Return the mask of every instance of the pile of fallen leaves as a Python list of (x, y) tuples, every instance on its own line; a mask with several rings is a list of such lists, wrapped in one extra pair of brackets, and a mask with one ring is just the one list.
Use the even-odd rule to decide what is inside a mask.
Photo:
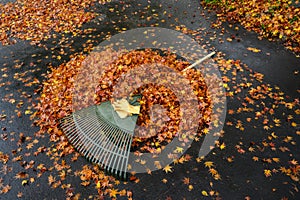
[(287, 48), (292, 50), (297, 53), (300, 53), (300, 8), (293, 6), (299, 3), (299, 1), (293, 2), (289, 0), (284, 0), (280, 1), (274, 0), (233, 1), (217, 0), (215, 1), (203, 1), (204, 5), (215, 8), (217, 11), (217, 15), (220, 21), (239, 22), (248, 30), (252, 30), (267, 38), (271, 40), (278, 38), (283, 40)]
[[(51, 141), (55, 143), (55, 151), (48, 151), (48, 155), (55, 159), (59, 159), (63, 156), (73, 154), (72, 160), (77, 160), (78, 154), (74, 154), (75, 150), (69, 142), (59, 127), (59, 119), (73, 112), (74, 108), (72, 104), (73, 100), (74, 84), (74, 80), (88, 56), (80, 54), (72, 57), (70, 61), (56, 68), (52, 67), (50, 72), (47, 76), (47, 81), (44, 82), (42, 92), (38, 102), (35, 106), (36, 111), (32, 116), (35, 120), (34, 124), (40, 127), (40, 131), (35, 135), (42, 135), (46, 132), (50, 134)], [(95, 90), (96, 94), (94, 101), (96, 105), (111, 98), (113, 86), (120, 76), (135, 67), (148, 63), (159, 63), (170, 67), (183, 74), (190, 82), (191, 86), (203, 108), (199, 109), (203, 117), (198, 121), (199, 125), (204, 125), (209, 122), (210, 106), (210, 99), (204, 79), (198, 70), (190, 69), (183, 73), (180, 71), (189, 66), (189, 62), (178, 60), (174, 54), (160, 55), (158, 51), (146, 50), (144, 51), (133, 51), (119, 55), (117, 59), (109, 64), (110, 72), (103, 75), (98, 81), (98, 86)], [(158, 85), (151, 85), (151, 84), (140, 88), (135, 92), (144, 94), (141, 100), (141, 113), (139, 117), (139, 124), (147, 124), (149, 120), (149, 109), (155, 103), (167, 108), (167, 112), (170, 119), (163, 129), (150, 139), (142, 142), (138, 137), (134, 141), (132, 146), (134, 146), (152, 153), (153, 148), (160, 148), (163, 144), (160, 143), (171, 141), (176, 133), (176, 127), (180, 123), (179, 105), (174, 94), (168, 89)], [(113, 183), (116, 180), (109, 176), (105, 176), (99, 167), (90, 168), (86, 166), (76, 174), (80, 177), (84, 186), (90, 185), (94, 181), (99, 191), (99, 195), (108, 194), (114, 198), (116, 194), (129, 196), (125, 191), (118, 192), (113, 189)], [(105, 52), (97, 54), (97, 59), (104, 58), (108, 52)]]
[(0, 40), (3, 45), (15, 42), (10, 38), (18, 38), (24, 40), (30, 40), (34, 43), (50, 38), (54, 32), (65, 33), (72, 33), (74, 36), (81, 32), (80, 28), (82, 24), (90, 20), (95, 17), (95, 13), (86, 11), (86, 9), (93, 5), (97, 1), (81, 0), (48, 0), (50, 1), (42, 0), (35, 1), (27, 0), (17, 0), (15, 3), (0, 4)]
[[(62, 65), (57, 68), (52, 68), (52, 72), (48, 75), (48, 79), (43, 85), (43, 90), (40, 97), (40, 101), (35, 107), (37, 110), (32, 117), (39, 117), (34, 123), (41, 128), (38, 134), (49, 133), (52, 141), (59, 141), (63, 134), (58, 127), (59, 123), (59, 119), (73, 112), (73, 90), (74, 80), (81, 67), (83, 62), (87, 57), (84, 55), (77, 55), (67, 63)], [(165, 56), (161, 56), (158, 52), (150, 50), (144, 51), (134, 51), (120, 55), (117, 60), (111, 63), (103, 77), (98, 77), (99, 80), (98, 87), (95, 88), (96, 96), (93, 103), (99, 104), (112, 98), (113, 89), (115, 84), (122, 74), (124, 74), (129, 70), (140, 65), (150, 63), (159, 63), (172, 68), (179, 72), (188, 66), (189, 62), (177, 60), (175, 54), (169, 54)], [(149, 109), (155, 104), (159, 104), (168, 109), (167, 114), (170, 119), (165, 126), (150, 140), (145, 143), (143, 148), (151, 150), (153, 141), (158, 147), (160, 142), (166, 141), (170, 142), (178, 130), (178, 126), (180, 121), (180, 107), (175, 95), (170, 89), (160, 86), (150, 84), (140, 88), (135, 92), (143, 95), (141, 102), (141, 114), (139, 115), (138, 122), (141, 125), (146, 125), (150, 122)], [(183, 74), (190, 82), (199, 102), (204, 106), (198, 109), (202, 116), (198, 123), (201, 127), (209, 122), (210, 108), (210, 100), (204, 79), (199, 71), (191, 69)], [(133, 144), (138, 146), (140, 139), (136, 139)], [(101, 53), (97, 55), (97, 59), (105, 57)], [(69, 150), (68, 148), (64, 148), (66, 154)]]

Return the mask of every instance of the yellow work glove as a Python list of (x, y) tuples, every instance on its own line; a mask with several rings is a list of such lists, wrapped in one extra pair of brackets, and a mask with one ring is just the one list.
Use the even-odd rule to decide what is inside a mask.
[(116, 111), (120, 118), (124, 118), (132, 115), (133, 114), (139, 114), (140, 112), (140, 106), (134, 106), (130, 104), (129, 103), (124, 97), (123, 99), (114, 101), (112, 104), (113, 107), (115, 111)]

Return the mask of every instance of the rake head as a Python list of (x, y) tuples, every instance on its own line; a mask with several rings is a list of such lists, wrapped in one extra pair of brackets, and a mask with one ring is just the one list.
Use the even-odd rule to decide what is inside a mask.
[[(132, 143), (133, 135), (138, 115), (134, 114), (125, 118), (120, 118), (114, 109), (110, 101), (108, 101), (100, 104), (88, 107), (75, 112), (72, 114), (62, 119), (60, 124), (62, 129), (75, 148), (89, 160), (102, 166), (105, 170), (113, 175), (126, 179), (127, 173), (127, 168), (131, 144)], [(131, 104), (138, 105), (137, 99), (141, 97), (137, 95), (131, 99)]]

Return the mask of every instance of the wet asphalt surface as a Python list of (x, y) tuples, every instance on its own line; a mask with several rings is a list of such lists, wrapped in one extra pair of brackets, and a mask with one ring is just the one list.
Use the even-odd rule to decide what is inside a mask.
[[(299, 71), (300, 61), (293, 53), (285, 49), (280, 42), (270, 42), (265, 39), (259, 40), (256, 34), (245, 30), (241, 27), (237, 30), (225, 23), (220, 30), (211, 28), (211, 24), (216, 18), (215, 14), (205, 12), (205, 18), (201, 15), (203, 11), (198, 1), (178, 1), (168, 0), (161, 2), (163, 6), (159, 7), (160, 1), (154, 1), (150, 3), (143, 1), (138, 5), (132, 1), (127, 1), (123, 4), (114, 1), (106, 5), (96, 5), (93, 9), (102, 14), (101, 19), (86, 23), (83, 28), (97, 28), (89, 35), (101, 35), (93, 39), (93, 44), (96, 45), (100, 43), (108, 32), (116, 33), (115, 27), (138, 28), (142, 23), (145, 27), (157, 23), (162, 27), (174, 29), (174, 25), (184, 25), (190, 29), (196, 30), (200, 27), (204, 27), (202, 44), (207, 45), (207, 49), (224, 53), (226, 59), (240, 60), (253, 70), (264, 74), (264, 83), (280, 87), (288, 99), (299, 98), (300, 81), (299, 76), (294, 72)], [(223, 150), (215, 149), (204, 159), (213, 161), (222, 177), (222, 180), (215, 181), (205, 167), (194, 160), (184, 164), (174, 166), (174, 173), (167, 174), (161, 170), (153, 172), (151, 176), (142, 174), (137, 177), (141, 180), (138, 184), (131, 182), (126, 184), (122, 183), (115, 188), (132, 190), (134, 199), (165, 199), (169, 196), (173, 199), (211, 199), (200, 194), (202, 190), (208, 191), (213, 190), (219, 192), (222, 199), (244, 199), (249, 196), (253, 199), (280, 199), (285, 196), (291, 199), (299, 199), (300, 195), (292, 188), (299, 187), (299, 182), (292, 184), (289, 177), (278, 174), (268, 178), (264, 177), (263, 172), (266, 166), (265, 164), (257, 164), (252, 161), (252, 154), (248, 152), (239, 155), (234, 146), (242, 142), (246, 148), (252, 142), (258, 144), (265, 140), (269, 133), (258, 124), (256, 129), (250, 124), (245, 124), (244, 134), (232, 127), (224, 126), (225, 135), (221, 140), (228, 146)], [(29, 42), (19, 41), (14, 45), (8, 46), (0, 46), (0, 69), (7, 68), (7, 71), (0, 71), (1, 76), (0, 83), (6, 83), (0, 86), (1, 99), (0, 108), (0, 114), (5, 115), (0, 122), (0, 135), (0, 151), (8, 154), (13, 158), (13, 151), (22, 156), (28, 163), (31, 159), (50, 167), (53, 162), (44, 154), (36, 156), (31, 155), (35, 148), (27, 149), (24, 145), (19, 153), (17, 143), (20, 133), (33, 138), (38, 127), (33, 127), (28, 115), (24, 114), (40, 94), (40, 85), (24, 86), (24, 79), (36, 78), (41, 82), (45, 79), (43, 75), (48, 72), (47, 65), (57, 66), (63, 62), (68, 61), (71, 54), (83, 51), (83, 44), (90, 38), (78, 36), (65, 41), (61, 44), (57, 44), (58, 39), (42, 43), (49, 49), (30, 45)], [(3, 182), (12, 186), (11, 190), (5, 195), (0, 195), (0, 199), (17, 199), (16, 193), (20, 192), (24, 193), (22, 199), (65, 199), (65, 191), (59, 188), (54, 190), (48, 186), (48, 175), (55, 172), (47, 172), (33, 183), (23, 186), (20, 179), (13, 178), (17, 173), (24, 170), (19, 162), (10, 161), (6, 164), (13, 169), (6, 174), (2, 171)], [(79, 177), (68, 175), (66, 182), (71, 183), (75, 193), (81, 193), (81, 199), (87, 198), (91, 195), (96, 195), (97, 191), (92, 187), (81, 187)], [(268, 150), (256, 153), (263, 157), (271, 157), (278, 156), (282, 161), (289, 160), (289, 154), (280, 154)], [(281, 127), (276, 127), (276, 132), (283, 138), (295, 130), (283, 123)], [(79, 170), (84, 164), (91, 164), (82, 157), (76, 162), (69, 162), (73, 171)], [(300, 159), (299, 147), (297, 145), (283, 144), (289, 148), (294, 157)], [(238, 98), (228, 99), (228, 109), (236, 109), (241, 105)], [(290, 112), (283, 107), (275, 116), (284, 122), (286, 116)], [(227, 116), (226, 121), (239, 119), (245, 121), (251, 114)], [(190, 177), (194, 188), (191, 192), (182, 182), (183, 177)], [(52, 147), (47, 135), (43, 138), (39, 138), (39, 146)], [(58, 55), (60, 48), (64, 48), (66, 54), (59, 60), (50, 58), (54, 55)], [(196, 157), (198, 144), (194, 144), (187, 152)], [(140, 15), (151, 16), (155, 12), (159, 16), (150, 20), (140, 19)], [(261, 49), (260, 53), (254, 53), (247, 50), (249, 46)], [(109, 6), (120, 10), (119, 14), (109, 12)], [(13, 75), (26, 72), (22, 78), (17, 80)], [(229, 42), (225, 39), (234, 36), (240, 39)], [(228, 163), (226, 159), (229, 156), (234, 156), (234, 162)], [(16, 116), (16, 109), (23, 113), (21, 119)], [(163, 14), (164, 10), (171, 14), (171, 18)], [(16, 103), (24, 102), (20, 108), (16, 108)], [(28, 172), (30, 176), (34, 176), (36, 172), (32, 170)], [(15, 103), (10, 103), (7, 99), (15, 99)], [(294, 140), (299, 143), (299, 137), (295, 136)], [(164, 178), (168, 180), (166, 184), (161, 182)], [(124, 14), (128, 16), (127, 20), (122, 19)], [(17, 64), (21, 64), (20, 68), (13, 68)], [(150, 9), (144, 9), (150, 4)], [(165, 19), (164, 24), (159, 21)], [(74, 51), (69, 51), (71, 46)], [(282, 141), (277, 141), (279, 146)], [(127, 5), (126, 9), (121, 9)], [(248, 76), (246, 71), (244, 76)], [(7, 77), (2, 76), (7, 73)], [(241, 92), (240, 97), (244, 97)], [(221, 38), (224, 42), (220, 43)]]

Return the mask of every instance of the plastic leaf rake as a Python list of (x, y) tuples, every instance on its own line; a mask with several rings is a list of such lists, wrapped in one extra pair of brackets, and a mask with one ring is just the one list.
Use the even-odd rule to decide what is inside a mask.
[[(106, 171), (121, 178), (126, 179), (127, 173), (127, 169), (130, 151), (137, 119), (138, 118), (139, 104), (138, 99), (140, 99), (142, 95), (136, 95), (127, 100), (128, 103), (120, 100), (117, 104), (113, 104), (109, 101), (103, 102), (99, 105), (91, 106), (77, 111), (66, 117), (61, 119), (61, 127), (64, 132), (73, 146), (89, 160), (94, 163), (96, 163), (103, 167)], [(202, 58), (182, 71), (184, 71), (193, 67), (215, 54), (215, 52), (213, 52)]]
[[(96, 163), (104, 167), (105, 170), (113, 174), (123, 178), (126, 178), (128, 159), (134, 131), (138, 115), (134, 114), (121, 118), (114, 109), (110, 101), (106, 101), (98, 105), (88, 107), (75, 112), (72, 114), (62, 119), (61, 123), (61, 127), (74, 147), (92, 162)], [(135, 96), (131, 104), (134, 102), (135, 106), (139, 106), (137, 99), (141, 96)]]

